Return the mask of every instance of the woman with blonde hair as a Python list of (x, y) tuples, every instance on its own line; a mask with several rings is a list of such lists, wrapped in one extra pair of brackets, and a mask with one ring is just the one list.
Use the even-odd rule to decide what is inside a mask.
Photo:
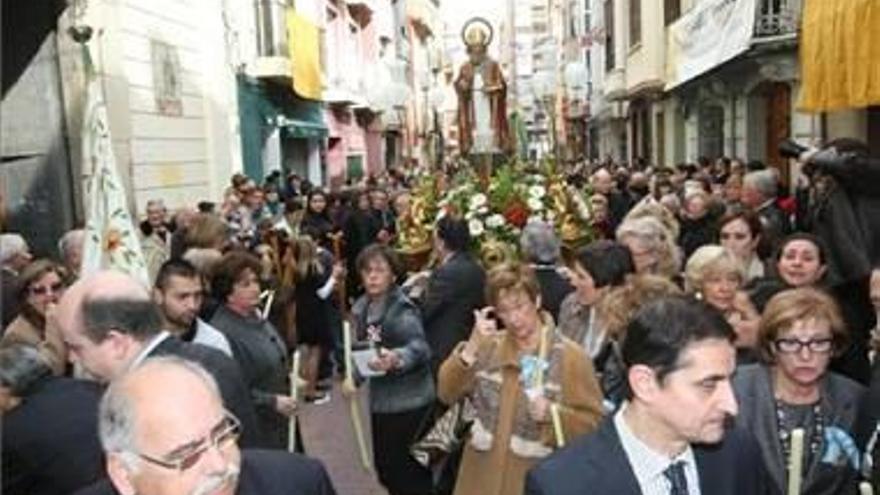
[(295, 261), (294, 278), (294, 289), (296, 312), (297, 344), (304, 346), (303, 373), (306, 383), (305, 400), (311, 402), (323, 402), (329, 397), (324, 393), (319, 393), (317, 389), (319, 367), (322, 353), (333, 348), (332, 319), (332, 296), (336, 285), (340, 280), (343, 272), (340, 265), (334, 265), (332, 257), (329, 252), (320, 249), (316, 242), (308, 237), (300, 237), (291, 242), (292, 256)]
[(707, 245), (696, 250), (688, 260), (684, 271), (686, 291), (703, 300), (722, 313), (734, 329), (737, 335), (736, 347), (738, 352), (737, 357), (738, 363), (753, 362), (757, 359), (754, 353), (760, 316), (746, 293), (741, 289), (745, 281), (745, 274), (740, 258), (730, 250), (718, 245)]
[[(540, 309), (540, 287), (532, 269), (525, 264), (503, 264), (490, 271), (487, 277), (486, 298), (489, 305), (475, 312), (475, 323), (469, 340), (460, 344), (440, 367), (437, 397), (445, 404), (452, 405), (466, 396), (470, 397), (476, 412), (466, 443), (454, 495), (518, 495), (523, 493), (526, 471), (558, 447), (559, 436), (571, 439), (595, 429), (602, 417), (601, 394), (590, 360), (580, 345), (564, 337), (554, 326), (552, 318)], [(558, 423), (552, 419), (558, 411)]]
[(740, 367), (732, 382), (739, 406), (737, 421), (753, 433), (759, 445), (762, 458), (778, 493), (784, 493), (790, 476), (788, 467), (792, 449), (792, 432), (798, 428), (804, 432), (801, 493), (808, 495), (832, 495), (857, 492), (858, 470), (860, 455), (853, 439), (858, 414), (861, 407), (864, 389), (860, 384), (828, 370), (832, 357), (845, 349), (848, 336), (837, 305), (831, 297), (820, 290), (812, 288), (799, 288), (782, 291), (769, 300), (760, 323), (757, 345), (763, 362)]

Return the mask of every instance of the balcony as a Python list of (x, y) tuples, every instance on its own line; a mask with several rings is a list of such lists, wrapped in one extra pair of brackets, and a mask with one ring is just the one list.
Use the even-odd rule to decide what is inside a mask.
[(769, 38), (798, 34), (802, 12), (803, 0), (758, 0), (755, 28), (755, 38)]
[(287, 35), (286, 13), (289, 6), (289, 0), (255, 0), (254, 4), (255, 10), (257, 41), (257, 56), (250, 65), (249, 73), (257, 78), (277, 79), (288, 81), (291, 77), (291, 63)]

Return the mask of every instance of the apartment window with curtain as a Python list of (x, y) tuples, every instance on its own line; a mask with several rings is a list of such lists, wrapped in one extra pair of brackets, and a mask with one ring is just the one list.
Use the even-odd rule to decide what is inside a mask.
[(664, 15), (665, 25), (669, 25), (674, 22), (680, 17), (681, 13), (681, 0), (664, 0)]
[(605, 61), (606, 71), (610, 71), (614, 69), (616, 64), (615, 57), (614, 32), (614, 0), (605, 0), (604, 7), (605, 35), (604, 43), (605, 49)]
[(641, 43), (641, 0), (629, 0), (629, 46), (632, 47)]

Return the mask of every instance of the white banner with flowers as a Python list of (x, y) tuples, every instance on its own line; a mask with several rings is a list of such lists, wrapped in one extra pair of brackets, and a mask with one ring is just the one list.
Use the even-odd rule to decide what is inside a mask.
[(86, 61), (88, 82), (86, 106), (82, 129), (83, 169), (91, 172), (86, 191), (87, 210), (86, 237), (84, 244), (81, 272), (83, 276), (104, 269), (114, 269), (130, 274), (148, 287), (150, 282), (139, 239), (127, 206), (126, 195), (117, 171), (106, 108), (99, 79), (94, 75), (89, 60)]

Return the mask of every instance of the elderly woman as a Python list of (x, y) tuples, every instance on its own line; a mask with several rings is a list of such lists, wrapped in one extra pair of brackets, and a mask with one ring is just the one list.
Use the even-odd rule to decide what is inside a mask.
[[(531, 267), (516, 264), (499, 266), (490, 271), (487, 279), (486, 298), (490, 306), (477, 311), (475, 324), (468, 341), (460, 344), (442, 365), (439, 374), (438, 397), (444, 404), (453, 404), (468, 395), (472, 400), (476, 416), (467, 438), (455, 491), (455, 495), (518, 495), (523, 493), (526, 471), (557, 448), (556, 433), (569, 440), (594, 429), (602, 417), (601, 394), (590, 360), (581, 347), (555, 330), (552, 318), (540, 311), (539, 299), (540, 289)], [(554, 410), (561, 416), (561, 431), (556, 432), (553, 423)], [(504, 324), (504, 330), (499, 332), (498, 323)]]
[(356, 267), (362, 279), (365, 294), (353, 305), (352, 314), (358, 337), (366, 338), (376, 349), (376, 355), (368, 366), (379, 375), (371, 378), (370, 408), (372, 415), (372, 431), (374, 458), (379, 480), (391, 495), (422, 494), (431, 492), (431, 474), (410, 456), (409, 449), (423, 420), (431, 410), (435, 397), (434, 384), (430, 369), (430, 350), (425, 337), (418, 309), (403, 293), (395, 281), (402, 268), (393, 250), (386, 245), (374, 244), (365, 248), (358, 257)]
[(47, 326), (47, 313), (58, 302), (65, 288), (65, 274), (61, 266), (47, 259), (40, 259), (31, 263), (21, 271), (18, 298), (21, 311), (5, 330), (0, 344), (20, 343), (35, 346), (43, 353), (56, 375), (63, 374), (67, 360), (67, 348), (60, 334)]
[(762, 227), (759, 218), (753, 213), (745, 211), (725, 215), (719, 222), (718, 235), (720, 245), (730, 250), (738, 257), (744, 268), (746, 282), (762, 277), (765, 273), (765, 267), (758, 253), (758, 248), (761, 241)]
[(832, 356), (843, 349), (847, 335), (836, 304), (829, 296), (811, 287), (785, 290), (772, 298), (765, 310), (760, 325), (758, 344), (763, 363), (740, 367), (734, 379), (734, 388), (740, 409), (737, 421), (754, 433), (767, 469), (775, 485), (774, 493), (785, 493), (789, 475), (787, 468), (792, 451), (792, 432), (796, 429), (804, 430), (802, 485), (800, 493), (810, 495), (832, 495), (857, 492), (859, 453), (852, 440), (852, 436), (863, 394), (863, 387), (855, 382), (827, 370)]
[(568, 294), (572, 292), (573, 288), (566, 278), (560, 274), (561, 243), (552, 224), (541, 220), (532, 219), (525, 225), (520, 238), (520, 245), (522, 254), (525, 260), (531, 264), (540, 287), (541, 296), (540, 301), (542, 309), (549, 312), (554, 321), (558, 321), (560, 307), (563, 300)]
[(673, 233), (659, 220), (651, 215), (626, 219), (618, 228), (616, 233), (617, 241), (626, 246), (631, 252), (636, 272), (640, 274), (654, 274), (664, 276), (671, 279), (677, 277), (680, 269), (680, 257)]
[(241, 369), (243, 377), (250, 390), (258, 416), (263, 436), (260, 446), (272, 448), (285, 448), (287, 444), (287, 429), (290, 416), (295, 412), (296, 404), (289, 395), (288, 374), (288, 355), (285, 343), (272, 324), (265, 320), (260, 313), (259, 308), (261, 290), (258, 277), (261, 269), (260, 261), (254, 256), (246, 252), (235, 251), (225, 254), (216, 265), (211, 281), (211, 293), (219, 304), (209, 323), (224, 334)]
[(738, 363), (754, 362), (756, 358), (754, 351), (757, 340), (757, 333), (760, 316), (745, 292), (740, 290), (744, 281), (743, 269), (739, 259), (732, 251), (717, 245), (708, 245), (700, 248), (688, 259), (685, 269), (685, 289), (697, 298), (703, 300), (723, 314), (734, 329), (737, 335), (736, 345), (738, 353), (737, 357)]

